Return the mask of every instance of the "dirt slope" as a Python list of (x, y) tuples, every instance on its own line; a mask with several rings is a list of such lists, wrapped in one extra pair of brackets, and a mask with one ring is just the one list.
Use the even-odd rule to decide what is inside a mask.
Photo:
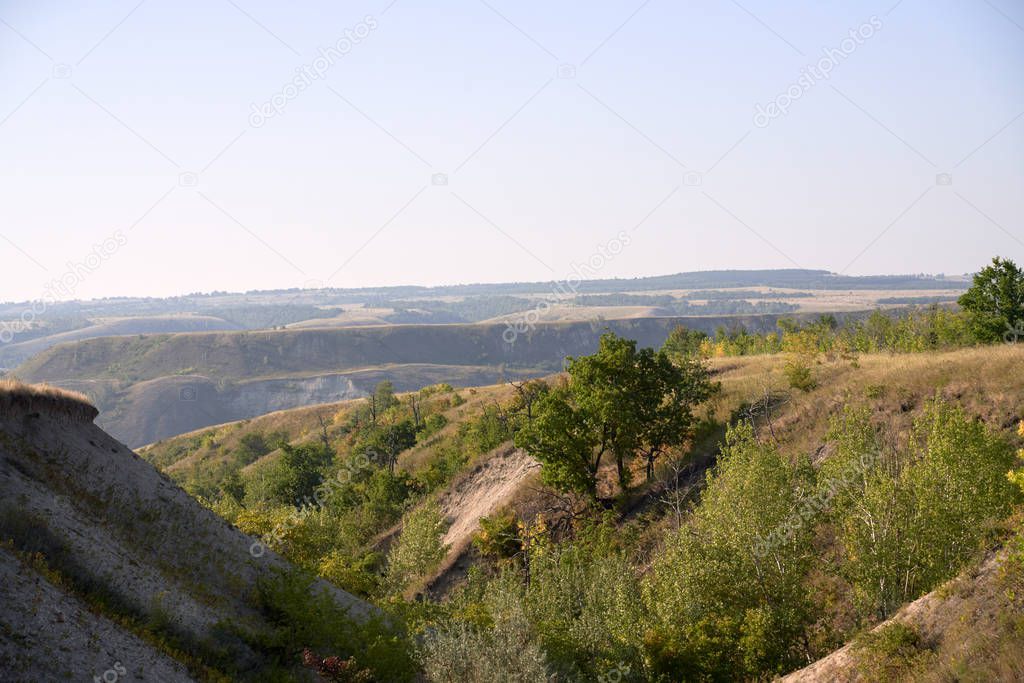
[[(159, 623), (183, 642), (226, 652), (242, 671), (258, 668), (265, 657), (234, 631), (223, 626), (229, 622), (252, 633), (266, 632), (270, 625), (254, 600), (258, 581), (289, 565), (271, 552), (251, 552), (254, 541), (206, 509), (149, 464), (91, 423), (97, 411), (77, 398), (0, 385), (0, 541), (26, 558), (33, 556), (62, 577), (60, 585), (40, 588), (36, 610), (49, 613), (78, 614), (75, 600), (100, 601), (118, 615)], [(17, 653), (4, 659), (2, 680), (19, 680), (52, 667), (52, 653), (62, 642), (59, 629), (42, 629), (7, 600), (0, 602), (0, 653)], [(114, 640), (102, 637), (109, 625), (100, 618), (67, 622), (78, 638), (60, 649), (65, 667), (74, 672), (88, 672), (111, 654), (127, 665), (135, 645), (129, 632)], [(364, 618), (375, 611), (371, 606), (321, 581), (318, 585), (356, 618)], [(47, 579), (5, 557), (2, 570), (15, 582), (42, 585)]]
[(815, 683), (821, 681), (844, 683), (873, 680), (944, 681), (977, 680), (1024, 681), (1024, 607), (1019, 592), (1024, 581), (1020, 567), (1007, 567), (1008, 551), (990, 554), (976, 569), (904, 606), (890, 619), (874, 628), (873, 634), (898, 623), (910, 628), (919, 640), (909, 661), (885, 667), (885, 653), (859, 647), (857, 643), (849, 643), (826, 657), (781, 679), (785, 683)]
[(453, 484), (439, 499), (439, 506), (450, 525), (442, 541), (451, 547), (450, 555), (458, 554), (468, 545), (474, 532), (479, 528), (479, 519), (490, 515), (510, 500), (529, 475), (541, 467), (538, 462), (523, 451), (509, 446), (502, 446), (490, 457)]
[(129, 680), (168, 683), (193, 680), (186, 667), (105, 617), (96, 614), (80, 599), (63, 591), (8, 550), (0, 548), (0, 603), (4, 606), (0, 614), (0, 674), (8, 681), (34, 681), (91, 680), (110, 671), (128, 676)]

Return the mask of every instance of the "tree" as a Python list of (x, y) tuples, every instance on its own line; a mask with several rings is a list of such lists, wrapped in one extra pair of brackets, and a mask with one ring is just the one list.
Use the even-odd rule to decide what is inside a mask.
[(430, 572), (438, 566), (447, 554), (448, 547), (443, 542), (443, 537), (447, 528), (447, 523), (439, 508), (434, 502), (414, 509), (404, 516), (401, 534), (390, 550), (388, 556), (387, 579), (393, 592), (400, 592), (409, 586), (413, 580)]
[(853, 585), (857, 601), (864, 612), (883, 620), (907, 600), (912, 600), (956, 574), (975, 553), (988, 525), (1006, 516), (1017, 497), (1005, 474), (1014, 464), (1013, 447), (982, 424), (966, 416), (961, 408), (937, 400), (930, 402), (914, 424), (909, 445), (876, 457), (874, 439), (865, 432), (866, 415), (833, 426), (833, 434), (840, 434), (838, 457), (862, 465), (848, 490), (835, 497), (834, 517), (838, 519), (839, 540), (844, 552), (843, 572)]
[(295, 446), (284, 443), (281, 447), (281, 456), (271, 467), (268, 477), (269, 481), (268, 489), (272, 499), (284, 504), (302, 507), (311, 504), (315, 499), (316, 490), (323, 481), (323, 470), (331, 462), (332, 454), (319, 443), (314, 442)]
[(393, 384), (389, 380), (384, 380), (376, 385), (374, 391), (368, 398), (368, 403), (367, 408), (372, 423), (376, 425), (380, 417), (389, 409), (399, 403), (398, 399), (395, 395)]
[(700, 354), (701, 344), (708, 338), (707, 334), (698, 330), (691, 330), (682, 325), (678, 325), (671, 332), (661, 348), (673, 361), (678, 359), (696, 356)]
[(669, 536), (644, 579), (644, 603), (651, 623), (644, 637), (650, 667), (649, 680), (766, 680), (770, 674), (781, 674), (807, 659), (802, 636), (814, 617), (806, 579), (814, 561), (813, 517), (805, 513), (813, 486), (813, 471), (806, 459), (794, 464), (772, 443), (758, 443), (751, 423), (743, 422), (730, 429), (715, 468), (708, 474), (701, 500), (687, 524)]
[(511, 409), (516, 412), (521, 412), (525, 414), (526, 422), (529, 423), (533, 421), (533, 407), (539, 399), (547, 393), (549, 389), (547, 383), (542, 380), (531, 380), (517, 382), (509, 380), (509, 384), (516, 390), (517, 394), (516, 398), (512, 404)]
[(974, 275), (972, 287), (960, 297), (959, 304), (967, 312), (971, 331), (979, 342), (996, 342), (1009, 335), (1024, 336), (1024, 272), (1011, 260), (995, 257), (991, 264)]
[(222, 497), (226, 496), (236, 503), (240, 504), (244, 498), (245, 490), (245, 485), (238, 471), (233, 469), (223, 480), (220, 484), (219, 488)]
[(680, 445), (690, 436), (694, 422), (693, 407), (710, 396), (712, 389), (707, 370), (699, 360), (690, 359), (676, 367), (664, 352), (636, 348), (636, 342), (606, 332), (601, 338), (598, 351), (593, 355), (569, 359), (567, 382), (544, 395), (537, 405), (533, 421), (526, 424), (515, 436), (516, 444), (541, 461), (543, 481), (562, 491), (580, 491), (596, 497), (597, 474), (606, 455), (611, 457), (615, 464), (621, 491), (628, 490), (631, 476), (628, 465), (635, 456), (642, 456), (646, 460), (648, 476), (652, 473), (655, 460), (667, 448)]
[(369, 428), (355, 447), (353, 452), (360, 455), (366, 455), (388, 469), (392, 473), (397, 462), (398, 455), (405, 450), (416, 444), (416, 429), (410, 420), (403, 420), (399, 422), (381, 427)]

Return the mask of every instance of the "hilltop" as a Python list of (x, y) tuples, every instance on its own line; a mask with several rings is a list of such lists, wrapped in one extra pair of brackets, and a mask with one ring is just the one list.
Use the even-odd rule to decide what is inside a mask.
[(548, 322), (646, 317), (758, 314), (859, 310), (916, 303), (951, 303), (966, 286), (965, 278), (921, 275), (850, 277), (819, 270), (705, 271), (643, 278), (587, 280), (585, 268), (561, 282), (473, 284), (430, 287), (408, 286), (349, 289), (315, 288), (234, 293), (220, 292), (163, 298), (121, 297), (82, 301), (0, 303), (0, 370), (12, 368), (57, 344), (109, 336), (235, 330), (326, 328), (381, 325), (474, 323), (500, 320), (510, 316)]

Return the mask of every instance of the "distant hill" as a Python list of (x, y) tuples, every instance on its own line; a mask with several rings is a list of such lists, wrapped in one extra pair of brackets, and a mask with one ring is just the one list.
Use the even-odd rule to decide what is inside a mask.
[(43, 335), (23, 341), (14, 341), (5, 345), (0, 345), (0, 368), (17, 366), (32, 356), (58, 344), (110, 336), (146, 334), (236, 330), (243, 329), (240, 325), (217, 317), (197, 315), (176, 315), (172, 316), (147, 316), (92, 322), (76, 329)]
[(400, 392), (443, 381), (460, 387), (488, 384), (512, 377), (535, 377), (559, 370), (566, 356), (592, 353), (605, 329), (636, 340), (643, 346), (660, 346), (671, 330), (680, 324), (712, 333), (717, 326), (741, 324), (752, 330), (774, 330), (779, 316), (652, 318), (565, 323), (540, 323), (512, 339), (507, 324), (396, 326), (110, 337), (51, 347), (16, 369), (16, 376), (28, 382), (48, 382), (87, 393), (101, 409), (99, 423), (134, 447), (208, 425), (256, 416), (271, 411), (362, 396), (383, 379), (389, 379)]

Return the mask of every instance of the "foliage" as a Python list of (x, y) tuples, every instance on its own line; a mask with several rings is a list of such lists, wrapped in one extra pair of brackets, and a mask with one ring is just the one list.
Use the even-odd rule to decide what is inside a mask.
[(365, 455), (393, 472), (400, 453), (416, 444), (416, 431), (412, 421), (407, 419), (381, 426), (374, 425), (362, 433), (359, 441), (353, 449), (353, 453), (357, 455)]
[[(436, 672), (432, 680), (489, 680), (601, 680), (603, 674), (622, 665), (634, 675), (620, 680), (640, 680), (641, 667), (639, 627), (643, 612), (636, 573), (623, 545), (624, 537), (610, 520), (581, 527), (578, 539), (557, 544), (544, 540), (543, 533), (524, 546), (523, 562), (503, 564), (495, 575), (488, 577), (473, 571), (467, 584), (447, 602), (447, 613), (431, 626), (424, 653), (425, 669)], [(453, 662), (444, 659), (475, 648), (485, 648)], [(512, 665), (501, 676), (485, 678), (483, 671), (499, 672)], [(506, 678), (517, 670), (529, 673), (522, 678)]]
[(424, 421), (423, 426), (417, 437), (418, 441), (423, 442), (427, 439), (435, 434), (445, 427), (448, 423), (447, 417), (440, 413), (428, 416)]
[(853, 649), (858, 665), (858, 670), (870, 681), (888, 681), (897, 680), (900, 675), (908, 670), (922, 657), (921, 640), (920, 636), (912, 626), (897, 621), (893, 621), (861, 635), (855, 639)]
[(772, 446), (758, 443), (748, 423), (729, 430), (722, 453), (689, 524), (671, 536), (644, 584), (644, 598), (652, 620), (643, 638), (651, 675), (659, 680), (753, 678), (766, 673), (783, 673), (800, 661), (801, 635), (813, 616), (805, 582), (813, 557), (810, 524), (793, 524), (793, 514), (812, 490), (813, 478), (808, 465), (792, 465)]
[(740, 325), (731, 329), (719, 328), (713, 337), (700, 342), (699, 355), (705, 358), (779, 353), (784, 351), (809, 357), (819, 354), (838, 354), (890, 352), (904, 353), (957, 348), (987, 340), (977, 338), (971, 331), (967, 315), (934, 305), (898, 313), (875, 311), (864, 319), (849, 319), (840, 324), (834, 317), (825, 316), (815, 321), (803, 324), (791, 319), (780, 319), (777, 332), (759, 334), (749, 332)]
[(499, 560), (513, 558), (523, 550), (523, 542), (520, 537), (518, 523), (514, 514), (510, 512), (496, 514), (490, 517), (484, 517), (479, 520), (480, 529), (473, 539), (473, 545), (483, 556)]
[(284, 440), (284, 436), (280, 434), (265, 435), (260, 432), (250, 432), (240, 437), (239, 444), (234, 453), (235, 457), (240, 464), (246, 465), (256, 460), (269, 452)]
[(479, 414), (471, 419), (461, 423), (455, 433), (439, 443), (434, 448), (435, 456), (426, 469), (418, 475), (426, 490), (432, 491), (448, 483), (472, 458), (489, 452), (512, 437), (514, 427), (524, 418), (523, 406), (516, 406), (514, 401), (512, 406), (506, 407), (495, 404), (485, 406)]
[(498, 681), (505, 683), (542, 683), (549, 680), (546, 668), (545, 656), (520, 605), (511, 603), (508, 609), (497, 613), (493, 624), (486, 629), (457, 619), (448, 620), (428, 633), (422, 642), (417, 655), (428, 681), (440, 683), (491, 683)]
[(995, 342), (1003, 340), (1005, 335), (1013, 335), (1014, 341), (1019, 336), (1024, 336), (1024, 273), (1012, 260), (995, 257), (991, 264), (974, 275), (972, 287), (960, 297), (959, 304), (967, 312), (971, 331), (978, 340), (984, 342)]
[(809, 392), (817, 387), (817, 382), (814, 376), (813, 371), (809, 363), (802, 359), (794, 358), (787, 361), (784, 367), (784, 374), (790, 387), (805, 392)]
[(534, 420), (523, 427), (515, 437), (516, 443), (543, 463), (542, 476), (545, 482), (563, 491), (577, 491), (596, 496), (598, 471), (605, 454), (614, 460), (621, 490), (626, 492), (630, 483), (629, 462), (640, 455), (646, 459), (649, 477), (656, 458), (667, 448), (680, 445), (690, 434), (694, 420), (692, 412), (694, 406), (708, 398), (713, 390), (706, 367), (696, 359), (689, 359), (675, 366), (665, 353), (646, 349), (636, 350), (636, 342), (607, 333), (601, 337), (598, 351), (594, 355), (568, 359), (568, 383), (551, 391), (539, 401)]
[(702, 343), (708, 338), (707, 334), (698, 330), (687, 329), (684, 325), (679, 325), (671, 331), (661, 349), (674, 361), (695, 356), (700, 354)]
[(965, 415), (961, 409), (938, 400), (930, 402), (921, 416), (916, 420), (909, 445), (878, 457), (870, 440), (856, 434), (863, 431), (863, 418), (851, 421), (841, 430), (851, 450), (847, 457), (866, 458), (862, 488), (837, 509), (840, 544), (845, 553), (843, 571), (854, 587), (856, 598), (866, 614), (884, 619), (899, 606), (949, 579), (975, 555), (989, 525), (1007, 515), (1016, 495), (1005, 475), (1014, 462), (1013, 449), (1005, 441)]
[(444, 558), (448, 548), (443, 543), (442, 539), (448, 525), (436, 504), (429, 504), (418, 507), (403, 517), (402, 532), (388, 554), (387, 581), (392, 591), (400, 592), (409, 587), (415, 579), (422, 577), (437, 567)]
[(280, 458), (269, 467), (265, 473), (265, 489), (266, 501), (289, 505), (300, 506), (313, 504), (315, 491), (323, 481), (323, 469), (331, 463), (333, 454), (320, 443), (309, 443), (297, 446), (282, 444)]
[(264, 646), (275, 651), (284, 663), (300, 663), (307, 648), (319, 653), (330, 653), (343, 661), (354, 657), (357, 661), (351, 665), (354, 670), (365, 668), (371, 670), (376, 680), (391, 681), (408, 681), (414, 678), (415, 664), (406, 637), (381, 616), (358, 623), (339, 605), (324, 587), (318, 588), (312, 576), (301, 572), (279, 572), (259, 583), (259, 606), (277, 627)]

